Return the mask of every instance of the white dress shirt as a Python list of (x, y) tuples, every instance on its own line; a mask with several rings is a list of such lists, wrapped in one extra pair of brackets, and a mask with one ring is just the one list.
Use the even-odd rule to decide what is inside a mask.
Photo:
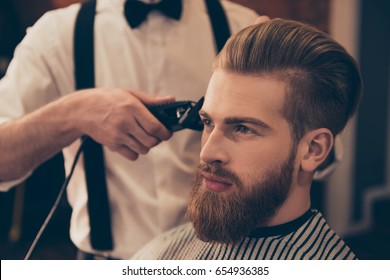
[[(212, 61), (216, 54), (212, 30), (204, 0), (183, 0), (183, 11), (180, 21), (166, 18), (158, 12), (151, 12), (144, 23), (137, 29), (130, 28), (123, 14), (124, 0), (98, 0), (97, 13), (95, 20), (95, 74), (97, 87), (119, 87), (130, 88), (161, 96), (172, 95), (178, 100), (190, 100), (197, 101), (205, 92), (212, 70)], [(104, 149), (105, 161), (114, 240), (114, 250), (103, 254), (118, 258), (127, 259), (146, 242), (156, 235), (186, 221), (185, 212), (187, 195), (191, 187), (192, 174), (199, 161), (200, 141), (200, 133), (187, 130), (178, 132), (168, 141), (162, 143), (134, 162), (127, 160), (117, 153)], [(73, 55), (73, 35), (75, 19), (80, 6), (76, 4), (65, 8), (48, 12), (28, 31), (26, 36), (16, 50), (14, 58), (9, 67), (6, 75), (0, 82), (0, 123), (21, 116), (75, 90)], [(93, 253), (89, 240), (89, 221), (87, 213), (87, 195), (81, 157), (67, 191), (68, 200), (72, 208), (70, 236), (73, 242), (81, 250)], [(253, 11), (228, 1), (222, 1), (233, 33), (253, 23), (257, 16)], [(64, 149), (65, 166), (68, 173), (80, 142), (76, 142)], [(15, 185), (15, 181), (0, 183), (0, 189), (5, 190)]]

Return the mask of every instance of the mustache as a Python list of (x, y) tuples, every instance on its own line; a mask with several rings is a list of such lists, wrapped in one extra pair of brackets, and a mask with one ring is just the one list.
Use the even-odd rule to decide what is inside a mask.
[(219, 177), (225, 179), (235, 185), (240, 186), (241, 186), (241, 182), (238, 176), (233, 172), (227, 169), (216, 163), (217, 164), (212, 164), (200, 163), (197, 170), (197, 174), (203, 178), (203, 172), (209, 173), (217, 177)]

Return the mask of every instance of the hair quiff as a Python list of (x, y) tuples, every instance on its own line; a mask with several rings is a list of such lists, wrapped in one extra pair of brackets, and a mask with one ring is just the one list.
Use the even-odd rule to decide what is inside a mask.
[(293, 136), (297, 141), (307, 132), (314, 129), (324, 127), (329, 129), (335, 135), (341, 132), (349, 119), (354, 113), (361, 97), (362, 83), (358, 68), (355, 61), (342, 46), (327, 35), (313, 27), (294, 21), (278, 19), (273, 19), (264, 23), (250, 26), (242, 30), (230, 38), (223, 49), (214, 61), (214, 68), (219, 68), (223, 70), (246, 75), (266, 75), (286, 82), (288, 90), (282, 114), (290, 124)]

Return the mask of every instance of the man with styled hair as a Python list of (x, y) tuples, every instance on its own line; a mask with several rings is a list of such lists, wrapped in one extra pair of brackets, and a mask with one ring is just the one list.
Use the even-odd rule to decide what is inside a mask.
[(137, 253), (133, 258), (144, 259), (356, 259), (355, 255), (334, 231), (329, 226), (320, 212), (311, 208), (310, 190), (314, 172), (326, 159), (333, 146), (336, 135), (340, 133), (357, 108), (362, 90), (361, 78), (354, 59), (336, 42), (326, 34), (312, 27), (293, 21), (274, 19), (244, 29), (230, 39), (214, 62), (214, 71), (207, 90), (203, 107), (199, 113), (204, 125), (200, 158), (188, 204), (188, 214), (192, 222), (178, 227), (156, 238)]

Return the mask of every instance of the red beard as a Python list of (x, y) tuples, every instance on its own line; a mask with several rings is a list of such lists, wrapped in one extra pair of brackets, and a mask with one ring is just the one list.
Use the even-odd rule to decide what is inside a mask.
[[(223, 243), (234, 243), (248, 235), (256, 228), (266, 223), (275, 213), (277, 209), (281, 206), (288, 196), (291, 186), (293, 170), (293, 165), (295, 156), (291, 152), (289, 158), (280, 165), (267, 171), (262, 178), (251, 178), (251, 183), (244, 186), (238, 176), (232, 172), (223, 168), (217, 163), (212, 165), (200, 164), (195, 174), (193, 186), (190, 196), (188, 205), (187, 212), (193, 224), (197, 237), (202, 240), (207, 242), (212, 241)], [(232, 189), (226, 192), (218, 193), (207, 190), (203, 185), (203, 172), (207, 172), (233, 183)]]

